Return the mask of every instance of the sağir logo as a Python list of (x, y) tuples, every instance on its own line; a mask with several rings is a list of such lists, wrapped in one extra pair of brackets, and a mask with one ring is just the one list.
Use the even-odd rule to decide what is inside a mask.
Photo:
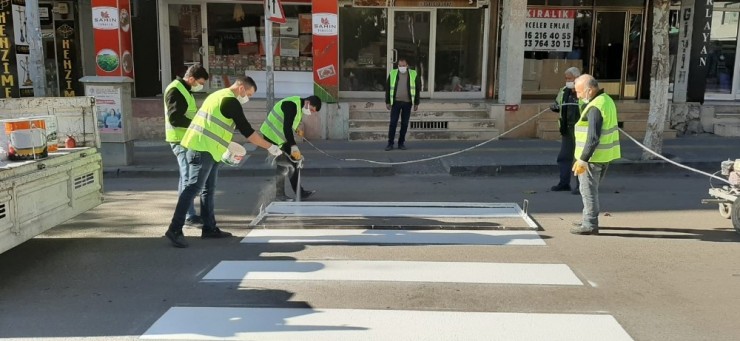
[(117, 30), (119, 27), (119, 15), (118, 8), (112, 7), (95, 7), (92, 9), (93, 27), (94, 29), (105, 30)]
[(328, 13), (315, 13), (312, 20), (313, 24), (313, 34), (320, 36), (334, 36), (338, 34), (338, 20), (336, 14)]

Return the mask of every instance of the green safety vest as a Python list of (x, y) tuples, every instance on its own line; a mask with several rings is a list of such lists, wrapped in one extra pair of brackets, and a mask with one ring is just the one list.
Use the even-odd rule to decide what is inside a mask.
[(284, 129), (284, 114), (281, 107), (284, 102), (290, 102), (295, 103), (297, 109), (297, 113), (292, 126), (293, 131), (297, 130), (302, 119), (302, 107), (303, 107), (300, 96), (291, 96), (293, 97), (288, 97), (276, 103), (261, 126), (260, 131), (265, 137), (280, 147), (281, 147), (285, 144), (286, 140), (283, 129)]
[[(175, 89), (180, 92), (187, 102), (187, 108), (185, 115), (187, 118), (192, 120), (197, 111), (197, 107), (195, 99), (192, 95), (179, 80), (176, 79), (166, 87), (165, 91), (165, 95)], [(168, 112), (169, 110), (166, 98), (164, 104), (165, 118), (166, 138), (166, 142), (179, 143), (182, 139), (187, 129), (182, 127), (175, 127), (170, 124)]]
[[(415, 104), (416, 90), (416, 84), (417, 72), (414, 70), (408, 70), (409, 74), (410, 90), (410, 96), (412, 104)], [(396, 81), (398, 76), (399, 70), (395, 69), (390, 72), (390, 104), (392, 105), (394, 101), (396, 86)]]
[(210, 153), (216, 162), (220, 162), (224, 153), (232, 139), (235, 126), (234, 121), (225, 117), (221, 112), (220, 107), (223, 99), (228, 98), (235, 98), (235, 94), (228, 88), (217, 91), (208, 96), (194, 117), (181, 142), (181, 145), (189, 149)]
[(602, 163), (610, 162), (621, 157), (621, 150), (619, 140), (618, 122), (616, 105), (612, 99), (604, 93), (591, 100), (581, 112), (581, 117), (575, 125), (575, 141), (576, 145), (574, 155), (579, 160), (586, 143), (588, 132), (588, 122), (584, 119), (591, 107), (595, 107), (599, 109), (603, 118), (603, 124), (599, 143), (594, 153), (589, 160), (583, 161)]

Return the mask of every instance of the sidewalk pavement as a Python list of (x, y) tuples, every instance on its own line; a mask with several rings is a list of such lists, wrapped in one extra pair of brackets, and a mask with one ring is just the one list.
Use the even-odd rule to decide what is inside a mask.
[[(304, 176), (390, 176), (398, 174), (448, 174), (462, 176), (514, 175), (524, 173), (546, 173), (557, 174), (556, 158), (560, 147), (560, 142), (535, 139), (494, 140), (476, 149), (441, 159), (404, 165), (381, 165), (357, 161), (341, 161), (325, 155), (312, 148), (308, 143), (299, 141), (299, 146), (305, 158)], [(373, 160), (383, 162), (398, 162), (431, 157), (454, 152), (476, 145), (483, 141), (407, 141), (407, 150), (384, 151), (386, 141), (345, 141), (323, 140), (313, 142), (316, 146), (334, 157)], [(681, 137), (664, 141), (663, 155), (674, 161), (709, 172), (720, 170), (720, 161), (740, 158), (740, 138), (720, 137), (710, 134)], [(134, 164), (127, 166), (104, 167), (105, 176), (139, 177), (177, 176), (177, 163), (169, 145), (163, 141), (136, 141), (134, 149)], [(640, 161), (642, 149), (622, 135), (621, 140), (623, 158), (610, 166), (610, 172), (689, 172), (664, 161)], [(237, 167), (223, 166), (219, 169), (220, 176), (269, 176), (274, 174), (274, 167), (265, 162), (267, 155), (266, 150), (259, 149), (248, 152), (248, 158)]]

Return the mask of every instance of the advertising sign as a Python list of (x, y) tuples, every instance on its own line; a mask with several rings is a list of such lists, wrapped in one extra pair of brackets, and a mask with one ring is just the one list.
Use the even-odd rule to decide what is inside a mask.
[(120, 88), (106, 85), (88, 85), (87, 90), (87, 95), (95, 97), (95, 101), (97, 109), (97, 125), (101, 133), (114, 133), (123, 134), (123, 129), (121, 93)]
[(81, 77), (79, 68), (75, 66), (77, 60), (76, 51), (75, 24), (74, 20), (56, 20), (54, 23), (54, 28), (56, 44), (57, 66), (59, 73), (58, 77), (60, 93), (61, 97), (72, 97), (79, 96), (82, 92), (81, 85), (78, 79)]
[(576, 16), (576, 10), (546, 9), (535, 9), (529, 9), (525, 28), (524, 47), (525, 51), (540, 51), (571, 52), (573, 44), (574, 21)]
[(95, 43), (96, 76), (125, 76), (133, 78), (133, 63), (132, 52), (130, 5), (129, 0), (92, 0), (92, 20)]
[(353, 7), (425, 7), (448, 8), (478, 8), (478, 0), (353, 0)]
[(0, 98), (34, 97), (34, 93), (31, 72), (32, 62), (30, 58), (29, 33), (29, 26), (27, 21), (25, 0), (0, 1), (0, 52), (2, 68), (0, 70)]
[(334, 1), (313, 0), (312, 31), (313, 46), (314, 94), (322, 99), (322, 101), (329, 103), (336, 103), (338, 98), (339, 79), (338, 74), (338, 64), (339, 60), (338, 45), (338, 2)]

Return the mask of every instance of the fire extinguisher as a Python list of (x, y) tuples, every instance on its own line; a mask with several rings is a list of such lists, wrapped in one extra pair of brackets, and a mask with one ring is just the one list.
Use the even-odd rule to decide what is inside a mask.
[(68, 148), (75, 148), (76, 146), (76, 141), (72, 135), (68, 135), (68, 136), (65, 142), (65, 147)]

